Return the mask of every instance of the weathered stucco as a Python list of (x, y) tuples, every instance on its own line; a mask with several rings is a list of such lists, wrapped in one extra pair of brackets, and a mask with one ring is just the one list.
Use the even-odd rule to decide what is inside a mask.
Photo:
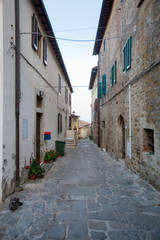
[[(3, 1), (0, 1), (0, 176), (2, 176), (3, 158), (3, 147), (2, 149), (3, 141), (3, 53), (2, 55), (3, 49)], [(0, 203), (2, 199), (2, 177), (0, 177)]]
[[(14, 189), (16, 184), (15, 179), (15, 157), (14, 159), (15, 153), (15, 48), (14, 50), (15, 42), (15, 28), (14, 5), (14, 1), (5, 0), (7, 1), (1, 1), (3, 5), (2, 13), (3, 19), (3, 25), (1, 31), (3, 38), (3, 47), (2, 45), (3, 61), (2, 65), (3, 67), (3, 75), (1, 80), (3, 84), (3, 94), (2, 92), (3, 100), (3, 108), (2, 112), (3, 116), (3, 134), (0, 136), (3, 136), (3, 142), (1, 146), (3, 147), (2, 164), (3, 173), (1, 174), (2, 179), (2, 189), (1, 187), (2, 194), (2, 198), (7, 194), (11, 194)], [(7, 12), (7, 14), (3, 13)]]
[[(45, 30), (37, 11), (32, 1), (20, 1), (20, 87), (20, 139), (20, 158), (19, 169), (20, 183), (23, 183), (28, 177), (28, 173), (26, 170), (25, 166), (30, 164), (30, 160), (36, 156), (36, 143), (37, 120), (40, 124), (40, 155), (39, 160), (43, 161), (45, 147), (54, 148), (56, 140), (64, 140), (65, 138), (66, 132), (69, 127), (69, 117), (71, 113), (71, 106), (69, 102), (69, 93), (71, 96), (71, 90), (64, 75), (63, 71), (50, 44), (50, 40), (47, 38), (47, 66), (43, 62), (43, 35), (41, 38), (41, 54), (39, 56), (32, 46), (32, 17), (34, 13), (37, 18), (39, 30), (43, 34)], [(16, 186), (16, 139), (15, 106), (15, 5), (14, 7), (15, 1), (6, 0), (0, 2), (0, 15), (1, 19), (3, 15), (3, 21), (0, 21), (0, 48), (4, 54), (0, 57), (0, 67), (3, 71), (0, 71), (0, 77), (2, 80), (0, 83), (2, 87), (0, 97), (0, 110), (2, 109), (0, 117), (0, 146), (4, 146), (0, 151), (0, 171), (3, 171), (0, 180), (0, 198), (4, 197), (13, 192)], [(58, 133), (58, 113), (62, 113), (62, 132)], [(48, 131), (51, 132), (51, 140), (44, 141), (44, 132)], [(58, 93), (59, 75), (61, 75), (61, 94)], [(68, 93), (68, 102), (65, 98), (65, 91), (67, 87)], [(40, 91), (43, 91), (43, 96), (39, 98)]]

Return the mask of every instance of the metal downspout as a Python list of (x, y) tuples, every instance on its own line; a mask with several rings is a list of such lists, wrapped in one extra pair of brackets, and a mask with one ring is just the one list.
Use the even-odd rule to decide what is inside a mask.
[(19, 0), (15, 0), (15, 33), (16, 49), (15, 47), (16, 55), (15, 73), (15, 104), (16, 124), (16, 183), (18, 187), (19, 185), (19, 149), (20, 151), (19, 144), (19, 124), (20, 106), (20, 102), (19, 104), (20, 96), (20, 25), (19, 8)]
[(99, 62), (98, 60), (98, 65), (97, 74), (98, 72), (97, 79), (97, 88), (98, 102), (98, 146), (99, 148), (101, 144), (100, 139), (100, 104), (99, 93), (99, 89), (100, 75), (100, 69)]
[(129, 83), (129, 138), (130, 152), (130, 160), (132, 157), (132, 133), (131, 126), (132, 128), (131, 123), (131, 111), (132, 113), (131, 104), (131, 86)]

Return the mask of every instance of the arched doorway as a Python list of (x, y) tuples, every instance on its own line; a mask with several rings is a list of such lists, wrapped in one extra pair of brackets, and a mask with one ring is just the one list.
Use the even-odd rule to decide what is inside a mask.
[(123, 118), (121, 114), (118, 119), (118, 158), (123, 159), (125, 158), (125, 123)]

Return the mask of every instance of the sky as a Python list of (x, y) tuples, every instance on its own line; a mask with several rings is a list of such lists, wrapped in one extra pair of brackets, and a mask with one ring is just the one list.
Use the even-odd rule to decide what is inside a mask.
[[(97, 65), (98, 57), (92, 55), (98, 26), (102, 3), (102, 0), (44, 0), (44, 3), (58, 43), (67, 72), (73, 88), (74, 93), (72, 95), (72, 112), (75, 111), (75, 114), (80, 116), (80, 119), (87, 122), (91, 122), (91, 93), (88, 89), (91, 73), (91, 69)], [(70, 39), (75, 40), (92, 40), (90, 41), (83, 42), (75, 41), (59, 40), (58, 38)], [(75, 87), (77, 86), (87, 86), (85, 87)]]

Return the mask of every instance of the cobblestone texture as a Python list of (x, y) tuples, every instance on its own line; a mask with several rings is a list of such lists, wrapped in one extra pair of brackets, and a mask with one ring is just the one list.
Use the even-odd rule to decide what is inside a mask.
[[(0, 205), (0, 240), (11, 240), (15, 239), (20, 240), (82, 240), (129, 240), (160, 240), (160, 193), (155, 190), (148, 184), (142, 180), (121, 164), (99, 149), (94, 143), (87, 139), (78, 141), (78, 147), (75, 149), (68, 149), (64, 157), (58, 159), (43, 179), (33, 181), (29, 181), (23, 186), (24, 191), (15, 193), (7, 198), (4, 203)], [(23, 204), (14, 213), (7, 209), (11, 197), (19, 197)]]

